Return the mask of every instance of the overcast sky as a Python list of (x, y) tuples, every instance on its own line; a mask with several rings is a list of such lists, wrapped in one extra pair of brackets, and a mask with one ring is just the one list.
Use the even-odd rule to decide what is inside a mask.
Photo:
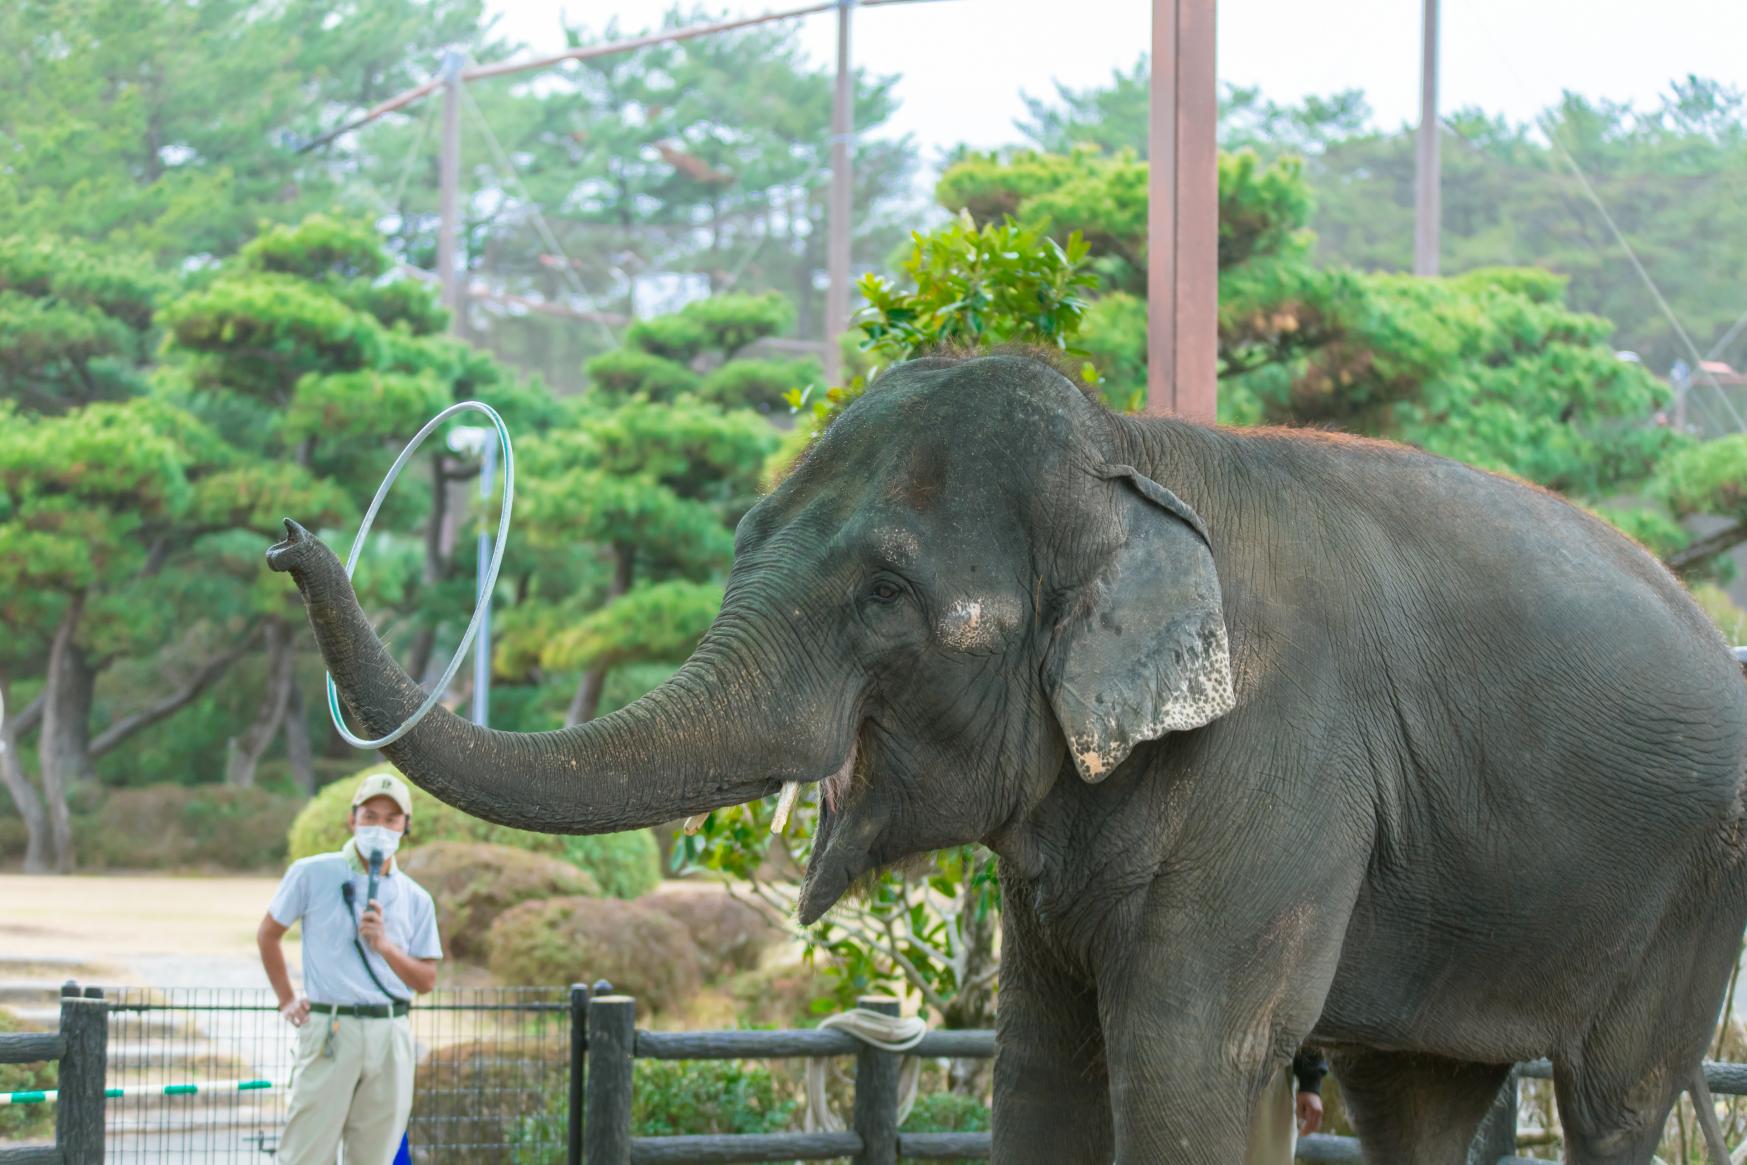
[[(1130, 66), (1150, 44), (1149, 0), (940, 0), (857, 13), (856, 63), (876, 72), (900, 74), (900, 108), (890, 132), (914, 132), (926, 156), (960, 141), (982, 148), (1012, 143), (1023, 92), (1048, 94), (1055, 79), (1078, 88), (1101, 82), (1116, 68)], [(1672, 79), (1694, 73), (1747, 88), (1747, 0), (1444, 0), (1442, 107), (1447, 110), (1470, 104), (1523, 120), (1554, 101), (1567, 88), (1591, 96), (1651, 105)], [(1355, 86), (1364, 90), (1380, 125), (1416, 121), (1421, 0), (1220, 0), (1218, 66), (1221, 80), (1259, 87), (1280, 102)], [(560, 47), (559, 12), (597, 29), (615, 15), (627, 33), (656, 25), (672, 0), (489, 0), (504, 33), (536, 47)], [(802, 22), (802, 41), (816, 59), (828, 61), (835, 52), (834, 19), (826, 14)], [(801, 0), (714, 0), (708, 7), (738, 16), (801, 6)]]

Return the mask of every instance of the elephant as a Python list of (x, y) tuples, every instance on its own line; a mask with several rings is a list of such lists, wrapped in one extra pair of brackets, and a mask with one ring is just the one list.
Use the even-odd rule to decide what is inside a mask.
[[(993, 1159), (1002, 1165), (1241, 1161), (1255, 1098), (1303, 1043), (1327, 1049), (1368, 1162), (1456, 1165), (1514, 1061), (1550, 1057), (1570, 1163), (1648, 1163), (1671, 1105), (1701, 1063), (1747, 917), (1743, 795), (1747, 684), (1720, 634), (1673, 576), (1646, 551), (1585, 511), (1535, 487), (1395, 444), (1310, 431), (1229, 428), (1111, 412), (1035, 353), (921, 357), (884, 370), (739, 523), (722, 609), (692, 655), (661, 687), (603, 719), (546, 734), (493, 732), (438, 709), (385, 752), (415, 783), (490, 822), (565, 834), (639, 829), (817, 783), (822, 816), (798, 911), (809, 925), (871, 872), (941, 847), (980, 842), (998, 855), (1004, 922), (994, 1075)], [(392, 730), (423, 698), (372, 631), (332, 551), (291, 520), (268, 563), (292, 575), (347, 710), (369, 734)]]

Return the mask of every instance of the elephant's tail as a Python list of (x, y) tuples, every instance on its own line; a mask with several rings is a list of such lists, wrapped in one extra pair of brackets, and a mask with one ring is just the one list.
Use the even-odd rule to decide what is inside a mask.
[(1743, 668), (1744, 672), (1747, 672), (1747, 646), (1734, 646), (1732, 650), (1733, 655), (1736, 660)]
[(1725, 1143), (1716, 1116), (1714, 1103), (1705, 1076), (1702, 1063), (1694, 1069), (1689, 1087), (1696, 1114), (1704, 1136), (1713, 1165), (1731, 1165), (1731, 1157)]

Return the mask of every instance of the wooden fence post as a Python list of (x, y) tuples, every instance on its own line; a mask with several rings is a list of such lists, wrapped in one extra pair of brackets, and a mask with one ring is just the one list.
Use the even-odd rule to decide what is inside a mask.
[(1469, 1165), (1495, 1165), (1501, 1158), (1516, 1157), (1516, 1138), (1518, 1107), (1518, 1080), (1517, 1071), (1513, 1068), (1494, 1100), (1471, 1145), (1467, 1160)]
[(106, 1099), (107, 1013), (100, 988), (89, 987), (81, 994), (77, 983), (69, 981), (62, 986), (60, 1025), (67, 1047), (59, 1066), (59, 1096), (56, 1115), (56, 1141), (65, 1165), (103, 1165)]
[(570, 986), (569, 994), (570, 1018), (570, 1062), (566, 1144), (567, 1152), (567, 1165), (582, 1165), (585, 1091), (587, 1056), (587, 1035), (589, 990), (587, 986), (577, 983)]
[(593, 997), (588, 1004), (587, 1034), (589, 1059), (587, 1082), (584, 1160), (590, 1165), (629, 1165), (635, 1033), (635, 1001), (627, 996), (607, 995)]
[[(853, 1159), (853, 1165), (897, 1165), (899, 1083), (901, 1056), (864, 1044), (857, 1055), (854, 1109), (854, 1129), (862, 1141), (862, 1153)], [(858, 1000), (858, 1008), (893, 1016), (900, 1014), (897, 1000), (866, 995)]]

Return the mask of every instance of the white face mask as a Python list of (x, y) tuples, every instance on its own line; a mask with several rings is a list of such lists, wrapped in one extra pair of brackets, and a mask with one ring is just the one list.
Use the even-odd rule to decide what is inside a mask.
[(359, 826), (355, 828), (354, 837), (357, 853), (368, 863), (371, 853), (380, 852), (384, 859), (394, 855), (403, 833), (380, 826)]

